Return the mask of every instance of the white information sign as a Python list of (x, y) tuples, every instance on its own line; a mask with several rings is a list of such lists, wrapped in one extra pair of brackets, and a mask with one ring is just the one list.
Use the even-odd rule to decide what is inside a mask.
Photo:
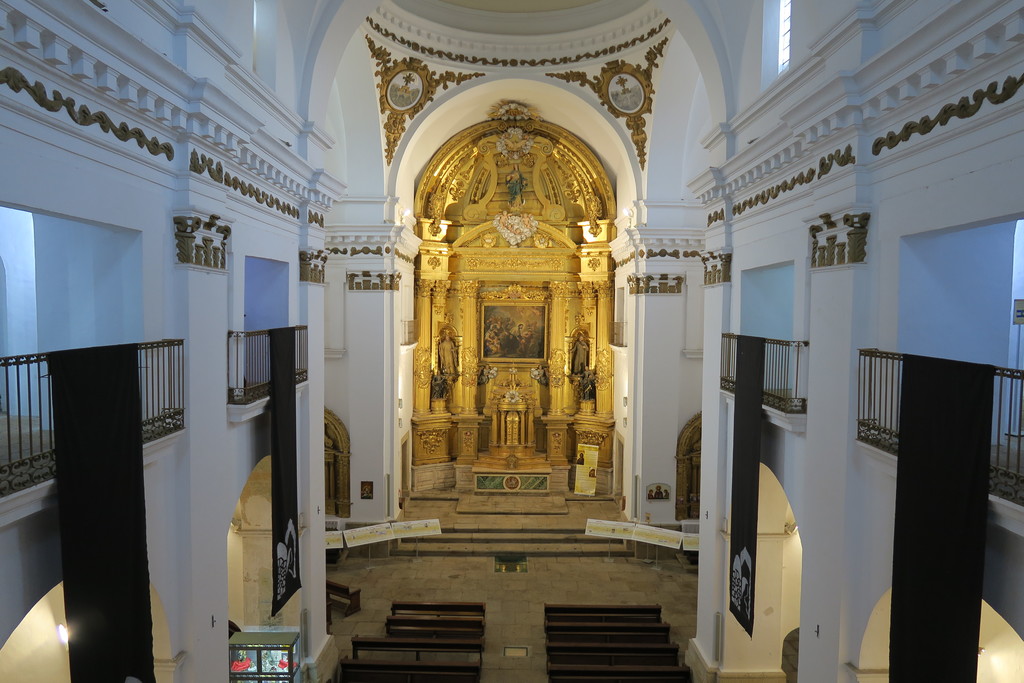
[(699, 534), (694, 534), (684, 533), (682, 541), (682, 550), (686, 552), (699, 552)]
[(626, 522), (617, 522), (595, 519), (588, 519), (586, 528), (585, 535), (629, 540), (633, 538), (635, 524)]
[(1024, 299), (1015, 299), (1013, 306), (1013, 318), (1012, 323), (1017, 325), (1024, 324)]
[(344, 547), (344, 532), (339, 530), (337, 531), (329, 531), (331, 530), (325, 532), (325, 548), (330, 549), (340, 549)]
[(633, 539), (640, 542), (678, 549), (683, 539), (683, 533), (678, 531), (637, 524), (634, 531)]
[(344, 531), (344, 535), (345, 541), (349, 547), (353, 547), (383, 541), (392, 540), (394, 536), (390, 523), (385, 523), (371, 526), (357, 528)]
[(439, 519), (430, 519), (428, 520), (417, 520), (402, 522), (395, 522), (391, 523), (394, 538), (406, 538), (424, 536), (438, 535), (442, 534)]

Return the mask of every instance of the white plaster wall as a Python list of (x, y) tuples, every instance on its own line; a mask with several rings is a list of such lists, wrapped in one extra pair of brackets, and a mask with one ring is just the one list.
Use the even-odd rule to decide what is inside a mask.
[(0, 330), (4, 337), (0, 341), (0, 355), (6, 356), (30, 353), (38, 350), (36, 314), (36, 289), (34, 224), (32, 215), (26, 212), (0, 207), (0, 262), (3, 268), (2, 275), (4, 279), (4, 322)]

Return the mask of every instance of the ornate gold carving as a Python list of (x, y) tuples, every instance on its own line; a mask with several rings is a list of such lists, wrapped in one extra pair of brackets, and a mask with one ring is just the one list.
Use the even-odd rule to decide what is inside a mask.
[(456, 281), (454, 284), (455, 289), (460, 299), (475, 299), (478, 294), (480, 286), (480, 282), (476, 280), (464, 280), (460, 281)]
[(471, 386), (478, 376), (478, 352), (475, 346), (466, 345), (461, 348), (461, 367), (463, 370), (462, 376), (467, 378), (466, 383)]
[(480, 293), (479, 298), (487, 300), (517, 300), (538, 301), (547, 300), (547, 295), (542, 289), (532, 288), (526, 288), (516, 283), (508, 286), (505, 290), (494, 292), (486, 292)]
[(421, 388), (426, 388), (430, 386), (431, 376), (431, 349), (421, 346), (416, 349), (414, 356), (414, 373), (416, 380), (417, 386)]
[(748, 209), (768, 202), (778, 197), (781, 193), (789, 191), (799, 186), (812, 182), (816, 177), (820, 177), (830, 172), (833, 165), (843, 166), (857, 162), (853, 154), (852, 145), (848, 145), (844, 151), (837, 150), (819, 159), (818, 171), (812, 167), (790, 178), (745, 199), (734, 206), (732, 214), (739, 216)]
[(221, 217), (217, 215), (212, 215), (206, 220), (192, 216), (174, 216), (172, 220), (175, 228), (176, 254), (178, 263), (212, 268), (222, 270), (226, 269), (226, 243), (231, 233), (230, 225), (216, 223)]
[(325, 507), (327, 513), (343, 517), (349, 517), (351, 504), (349, 483), (350, 438), (347, 428), (337, 415), (325, 407), (324, 412), (324, 455), (325, 477)]
[(637, 252), (633, 251), (621, 260), (615, 262), (617, 268), (621, 268), (633, 260), (637, 257)]
[(676, 519), (697, 519), (700, 514), (700, 475), (701, 453), (702, 415), (699, 411), (686, 424), (681, 431), (677, 440), (676, 461)]
[(657, 251), (649, 248), (646, 252), (642, 248), (637, 255), (640, 258), (671, 257), (676, 259), (680, 258), (680, 251), (676, 249), (670, 251), (663, 248)]
[(672, 276), (668, 274), (652, 275), (639, 275), (629, 274), (627, 278), (629, 293), (638, 295), (649, 294), (677, 294), (682, 293), (682, 286), (684, 282), (684, 276)]
[(428, 457), (436, 457), (444, 453), (448, 431), (445, 427), (437, 429), (428, 429), (417, 431), (420, 440), (423, 454)]
[[(866, 256), (866, 248), (867, 226), (871, 216), (868, 212), (853, 214), (843, 214), (843, 224), (846, 229), (838, 227), (830, 214), (819, 215), (822, 223), (811, 225), (809, 231), (811, 238), (811, 267), (816, 268), (865, 262)], [(838, 238), (845, 237), (846, 242), (840, 242)], [(825, 240), (821, 245), (821, 238)]]
[(550, 450), (553, 455), (559, 455), (564, 453), (563, 446), (563, 435), (561, 431), (554, 431), (549, 434), (549, 438), (551, 447)]
[(362, 254), (382, 256), (384, 252), (382, 247), (378, 245), (377, 247), (373, 248), (367, 246), (350, 248), (349, 253), (350, 256), (354, 256)]
[(724, 207), (719, 209), (708, 214), (707, 219), (707, 227), (709, 227), (715, 223), (721, 221), (725, 221), (725, 211)]
[(549, 284), (549, 289), (553, 297), (564, 299), (567, 299), (575, 296), (579, 291), (580, 283), (576, 282), (561, 282), (555, 281), (550, 283)]
[(557, 349), (551, 352), (548, 371), (550, 386), (557, 388), (563, 386), (566, 376), (566, 353), (561, 349)]
[(462, 451), (465, 454), (475, 454), (477, 450), (477, 444), (474, 430), (465, 429), (462, 433), (463, 444)]
[(310, 224), (315, 224), (322, 228), (325, 226), (325, 218), (323, 214), (308, 209), (307, 216), (307, 222)]
[(415, 52), (458, 63), (487, 66), (516, 67), (557, 66), (602, 58), (642, 44), (660, 33), (671, 22), (667, 19), (641, 36), (635, 37), (625, 42), (595, 51), (582, 53), (571, 57), (543, 58), (535, 59), (468, 56), (463, 54), (440, 50), (411, 41), (382, 27), (371, 18), (367, 17), (367, 22), (374, 31), (386, 38)]
[(611, 351), (607, 348), (603, 348), (598, 352), (597, 357), (596, 371), (597, 375), (596, 385), (598, 390), (607, 390), (610, 386), (610, 381), (612, 374), (612, 364)]
[(590, 270), (596, 271), (601, 265), (601, 259), (595, 257), (591, 257), (593, 258), (588, 259), (587, 264)]
[(580, 429), (575, 430), (577, 443), (597, 446), (601, 445), (607, 436), (606, 432), (594, 430)]
[(944, 126), (953, 118), (967, 119), (976, 114), (986, 100), (995, 105), (1003, 103), (1013, 97), (1024, 82), (1024, 73), (1020, 76), (1007, 76), (1002, 85), (1002, 89), (1000, 93), (998, 81), (990, 82), (986, 88), (975, 90), (971, 97), (964, 96), (954, 103), (948, 103), (941, 108), (935, 117), (925, 116), (917, 120), (907, 121), (898, 132), (890, 131), (885, 135), (874, 140), (871, 153), (877, 157), (884, 149), (893, 149), (902, 142), (906, 141), (915, 134), (925, 135), (929, 133), (937, 126)]
[(395, 61), (386, 48), (377, 46), (367, 34), (366, 40), (372, 56), (378, 65), (374, 75), (378, 80), (380, 112), (388, 117), (383, 127), (386, 141), (385, 157), (388, 165), (392, 162), (399, 142), (405, 131), (407, 121), (411, 121), (434, 97), (439, 86), (446, 91), (451, 84), (458, 85), (475, 77), (483, 77), (484, 73), (458, 74), (449, 70), (438, 74), (417, 58), (411, 57)]
[(434, 269), (438, 268), (441, 264), (441, 259), (436, 256), (431, 256), (427, 261), (429, 266)]
[(328, 256), (325, 250), (299, 250), (299, 278), (300, 282), (307, 282), (321, 284), (325, 283), (325, 271), (324, 269)]
[(70, 97), (65, 97), (57, 90), (52, 90), (52, 96), (47, 96), (45, 85), (40, 80), (31, 85), (23, 74), (12, 66), (0, 70), (0, 84), (5, 84), (15, 93), (26, 90), (38, 106), (52, 113), (64, 109), (72, 121), (81, 126), (86, 127), (97, 124), (103, 132), (112, 134), (119, 140), (123, 142), (134, 140), (140, 148), (144, 148), (153, 156), (165, 155), (170, 162), (174, 157), (174, 148), (170, 142), (161, 142), (155, 137), (149, 138), (139, 127), (131, 127), (124, 120), (119, 124), (114, 124), (109, 115), (102, 111), (92, 112), (87, 105), (76, 106), (75, 100)]
[(653, 71), (658, 65), (657, 60), (662, 57), (669, 38), (664, 38), (645, 52), (646, 65), (631, 64), (618, 60), (606, 63), (597, 77), (591, 77), (581, 71), (544, 74), (550, 77), (588, 87), (597, 94), (603, 106), (618, 118), (624, 118), (637, 152), (640, 168), (645, 168), (647, 152), (647, 139), (645, 115), (651, 112), (653, 104)]
[(285, 215), (298, 219), (300, 215), (299, 209), (260, 189), (250, 183), (246, 183), (225, 170), (222, 163), (204, 154), (200, 155), (194, 148), (190, 158), (190, 170), (200, 175), (207, 174), (216, 182), (221, 183), (246, 197), (253, 199), (259, 204), (273, 208)]
[(495, 258), (470, 257), (465, 260), (467, 271), (555, 271), (560, 270), (564, 260), (558, 258), (521, 258), (517, 257)]
[(712, 285), (731, 282), (731, 263), (732, 255), (729, 253), (722, 253), (708, 252), (703, 254), (698, 251), (686, 251), (682, 253), (684, 258), (689, 258), (693, 257), (700, 258), (704, 266), (704, 285)]
[(394, 251), (395, 256), (402, 260), (412, 264), (415, 262), (415, 256), (407, 255), (396, 248)]
[(402, 275), (399, 273), (372, 273), (368, 271), (363, 271), (360, 273), (350, 272), (347, 276), (348, 289), (352, 291), (398, 291)]

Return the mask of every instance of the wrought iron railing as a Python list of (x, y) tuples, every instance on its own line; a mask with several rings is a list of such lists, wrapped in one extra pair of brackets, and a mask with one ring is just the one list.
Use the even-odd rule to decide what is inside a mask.
[[(1005, 368), (995, 368), (989, 476), (989, 489), (992, 494), (1024, 507), (1024, 371)], [(894, 455), (898, 455), (899, 445), (900, 396), (903, 354), (870, 349), (861, 349), (859, 357), (857, 439)]]
[[(246, 405), (270, 396), (270, 353), (269, 330), (255, 331), (229, 331), (227, 336), (228, 346), (228, 403)], [(296, 383), (306, 381), (308, 374), (308, 330), (306, 326), (296, 326), (295, 330), (296, 362)]]
[[(54, 444), (50, 385), (46, 353), (0, 358), (0, 491), (0, 497), (46, 481), (55, 476)], [(163, 340), (140, 344), (138, 350), (143, 444), (184, 429), (184, 385), (183, 340)]]
[(619, 347), (628, 347), (628, 340), (627, 333), (628, 329), (626, 321), (614, 321), (613, 326), (612, 345)]
[[(809, 342), (771, 339), (766, 339), (764, 348), (763, 405), (787, 413), (799, 414), (806, 413), (806, 354)], [(722, 336), (721, 378), (721, 388), (734, 393), (735, 389), (737, 335), (725, 332)]]

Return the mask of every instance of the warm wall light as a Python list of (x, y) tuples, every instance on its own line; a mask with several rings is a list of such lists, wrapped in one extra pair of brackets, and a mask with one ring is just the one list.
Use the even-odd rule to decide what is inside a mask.
[(58, 637), (62, 644), (67, 645), (69, 641), (69, 634), (67, 629), (64, 624), (58, 624), (57, 629)]
[(978, 650), (978, 656), (980, 656), (986, 652), (986, 649), (983, 647), (979, 647)]
[(407, 208), (402, 212), (403, 217), (409, 217), (413, 215), (413, 211), (411, 208)]
[(787, 535), (793, 535), (798, 529), (798, 525), (794, 522), (789, 523), (784, 523), (784, 530)]

